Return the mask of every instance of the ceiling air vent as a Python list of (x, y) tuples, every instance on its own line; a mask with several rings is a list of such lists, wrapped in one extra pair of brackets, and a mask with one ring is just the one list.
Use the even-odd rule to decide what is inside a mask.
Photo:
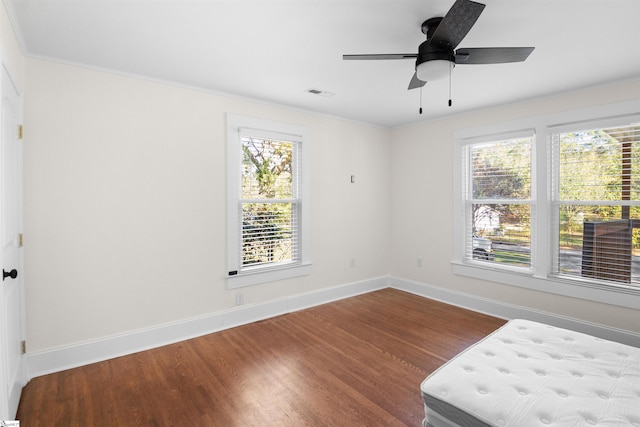
[(330, 97), (336, 95), (333, 93), (316, 89), (310, 89), (306, 91), (308, 92), (308, 93), (324, 97)]

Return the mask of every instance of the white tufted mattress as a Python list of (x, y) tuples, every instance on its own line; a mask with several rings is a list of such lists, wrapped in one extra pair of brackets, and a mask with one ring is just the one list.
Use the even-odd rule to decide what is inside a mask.
[(640, 348), (600, 339), (589, 335), (530, 321), (515, 319), (461, 353), (426, 378), (421, 385), (426, 417), (423, 423), (424, 427), (459, 426), (629, 426), (640, 427)]

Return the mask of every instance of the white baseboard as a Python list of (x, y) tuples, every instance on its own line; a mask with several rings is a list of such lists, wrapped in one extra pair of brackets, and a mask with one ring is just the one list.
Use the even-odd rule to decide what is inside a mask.
[(623, 330), (560, 315), (497, 301), (422, 283), (395, 277), (390, 277), (389, 282), (391, 287), (452, 305), (457, 306), (508, 320), (518, 318), (535, 321), (573, 330), (609, 340), (619, 342), (640, 348), (640, 335), (629, 331)]
[(33, 353), (26, 354), (26, 370), (28, 379), (133, 353), (189, 339), (230, 328), (338, 300), (390, 287), (453, 305), (505, 319), (520, 318), (537, 321), (581, 332), (634, 346), (640, 347), (640, 335), (631, 332), (528, 308), (509, 304), (400, 278), (385, 276), (251, 305), (241, 306), (228, 310), (200, 317), (75, 344)]
[(150, 349), (178, 342), (226, 329), (315, 306), (337, 300), (389, 287), (388, 277), (380, 277), (364, 281), (352, 283), (252, 305), (245, 305), (213, 314), (116, 335), (32, 353), (26, 353), (26, 367), (27, 381), (35, 377)]

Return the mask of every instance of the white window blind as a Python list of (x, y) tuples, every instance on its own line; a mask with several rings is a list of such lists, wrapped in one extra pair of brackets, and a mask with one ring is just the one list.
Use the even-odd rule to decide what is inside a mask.
[(238, 229), (241, 243), (239, 256), (241, 260), (240, 270), (254, 269), (258, 267), (276, 267), (283, 264), (300, 262), (300, 212), (301, 208), (300, 187), (300, 141), (268, 138), (261, 137), (259, 132), (242, 130), (240, 137), (242, 148), (242, 159), (241, 196), (238, 202), (239, 215), (242, 219)]
[(527, 131), (519, 135), (510, 135), (506, 137), (468, 143), (463, 151), (466, 174), (465, 201), (465, 258), (491, 263), (497, 266), (524, 267), (528, 269), (531, 265), (531, 240), (533, 211), (532, 206), (532, 166), (533, 132)]
[[(640, 100), (632, 100), (460, 130), (455, 133), (454, 160), (454, 203), (453, 258), (453, 273), (489, 281), (635, 309), (640, 308)], [(521, 165), (527, 164), (525, 149), (520, 156), (516, 147), (525, 147), (528, 139), (531, 145), (529, 156), (530, 170)], [(479, 250), (487, 247), (488, 242), (492, 251), (490, 256), (484, 258)], [(528, 199), (524, 191), (527, 173), (530, 173)], [(522, 189), (517, 192), (513, 189), (516, 184)], [(528, 206), (530, 218), (526, 220)]]
[(555, 235), (553, 246), (552, 274), (565, 278), (583, 280), (598, 284), (640, 287), (640, 126), (628, 119), (612, 125), (596, 126), (587, 124), (568, 126), (552, 130), (551, 138), (552, 168), (552, 206), (553, 218), (552, 231)]

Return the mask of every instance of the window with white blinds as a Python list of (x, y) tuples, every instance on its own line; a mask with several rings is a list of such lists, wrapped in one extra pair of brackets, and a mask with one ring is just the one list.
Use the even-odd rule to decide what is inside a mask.
[(299, 177), (300, 142), (292, 139), (284, 140), (256, 137), (260, 132), (242, 129), (240, 139), (242, 146), (242, 180), (241, 197), (237, 204), (242, 220), (239, 229), (241, 243), (240, 248), (240, 270), (300, 262), (299, 227), (299, 212), (301, 208)]
[(553, 245), (552, 274), (565, 278), (587, 280), (597, 284), (640, 287), (640, 124), (632, 124), (630, 119), (623, 119), (602, 126), (597, 123), (565, 126), (551, 130), (552, 178), (552, 211), (554, 240)]
[(527, 268), (531, 266), (532, 201), (532, 164), (533, 132), (525, 132), (521, 135), (477, 141), (472, 140), (467, 143), (463, 152), (466, 176), (464, 225), (465, 231), (465, 258), (476, 260), (500, 266), (523, 267)]
[(309, 143), (305, 128), (271, 121), (229, 114), (227, 118), (228, 160), (228, 242), (228, 284), (230, 288), (308, 274), (310, 262), (308, 235), (309, 178), (308, 163), (305, 158)]
[(454, 216), (452, 269), (454, 273), (479, 279), (632, 308), (640, 308), (640, 99), (522, 119), (455, 131), (454, 136), (454, 195)]

